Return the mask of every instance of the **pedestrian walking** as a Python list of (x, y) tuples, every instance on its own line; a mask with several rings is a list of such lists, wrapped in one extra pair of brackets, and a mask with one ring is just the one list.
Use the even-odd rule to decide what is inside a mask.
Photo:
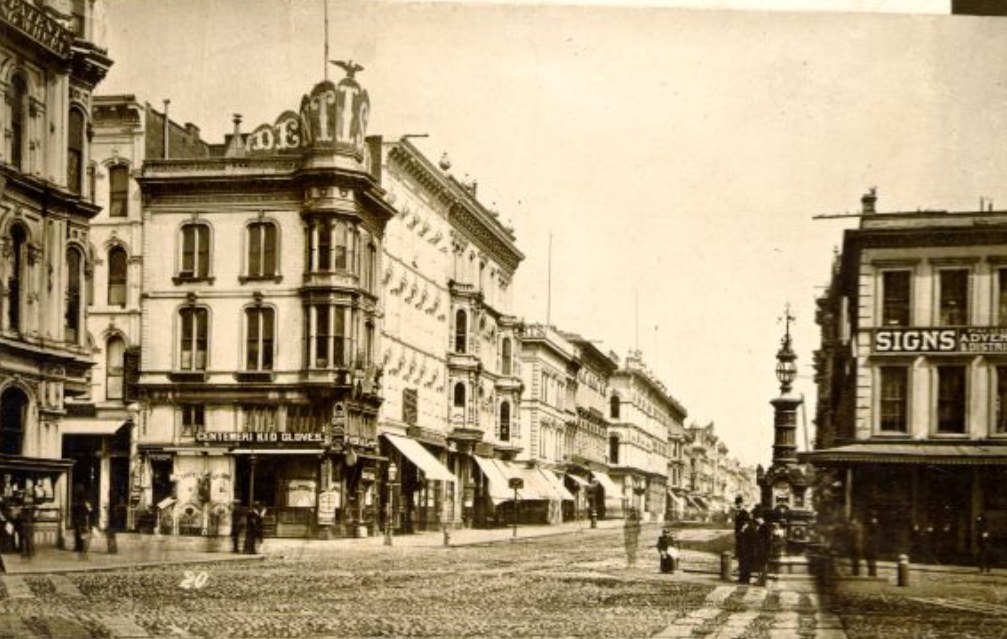
[(624, 540), (628, 566), (635, 566), (636, 557), (641, 529), (641, 525), (639, 520), (635, 511), (631, 509), (628, 513), (624, 525)]
[(862, 525), (857, 517), (852, 517), (847, 525), (847, 540), (848, 554), (851, 565), (851, 574), (857, 577), (860, 573), (860, 563), (863, 556), (863, 546), (864, 542)]
[(257, 554), (257, 545), (262, 537), (262, 521), (265, 510), (257, 501), (248, 510), (246, 518), (244, 550), (246, 554)]
[(744, 508), (742, 497), (738, 496), (735, 501), (734, 514), (735, 550), (735, 556), (738, 562), (738, 567), (739, 577), (746, 572), (742, 566), (747, 564), (747, 555), (744, 551), (744, 531), (746, 526), (750, 519), (750, 513)]
[(659, 553), (660, 563), (660, 572), (665, 573), (674, 573), (678, 560), (679, 553), (677, 546), (677, 542), (671, 532), (668, 528), (664, 528), (661, 533), (657, 541), (656, 546)]
[(232, 552), (237, 553), (241, 552), (240, 537), (243, 530), (247, 515), (246, 509), (239, 500), (234, 500), (232, 508), (231, 521), (231, 528), (230, 533), (232, 544)]
[(984, 514), (980, 513), (976, 519), (976, 533), (978, 538), (979, 558), (979, 568), (980, 572), (991, 572), (989, 553), (989, 530), (988, 521)]
[(82, 557), (86, 557), (90, 540), (91, 515), (92, 509), (90, 504), (84, 496), (83, 490), (80, 490), (71, 507), (71, 521), (74, 537), (74, 551), (80, 553)]
[(882, 531), (880, 523), (876, 515), (872, 513), (869, 517), (864, 527), (864, 543), (863, 548), (869, 577), (877, 577), (877, 557), (881, 540)]
[(758, 541), (759, 537), (758, 526), (758, 520), (759, 516), (756, 515), (745, 523), (741, 533), (742, 537), (739, 560), (739, 583), (749, 584), (753, 573), (758, 570)]
[(753, 566), (753, 572), (758, 572), (757, 585), (766, 586), (768, 575), (768, 568), (770, 553), (770, 549), (772, 542), (772, 529), (762, 516), (755, 518), (755, 530)]

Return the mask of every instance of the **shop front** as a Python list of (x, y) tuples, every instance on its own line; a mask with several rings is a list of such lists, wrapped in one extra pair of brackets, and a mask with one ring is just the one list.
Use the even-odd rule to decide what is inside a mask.
[[(562, 522), (562, 505), (564, 501), (573, 501), (574, 497), (548, 469), (525, 465), (521, 463), (474, 455), (473, 459), (481, 472), (481, 477), (477, 484), (477, 499), (484, 499), (492, 516), (491, 523), (497, 525), (510, 525), (515, 522), (523, 524), (557, 524)], [(511, 480), (521, 480), (515, 484)]]
[(0, 508), (5, 519), (0, 530), (0, 553), (33, 553), (36, 545), (57, 546), (63, 543), (63, 522), (69, 519), (64, 490), (67, 485), (66, 477), (72, 465), (70, 460), (28, 457), (17, 455), (0, 454)]
[(613, 518), (619, 518), (624, 516), (624, 508), (625, 504), (623, 492), (606, 472), (599, 471), (592, 471), (591, 474), (593, 481), (597, 482), (601, 492), (600, 497), (597, 502), (598, 515), (599, 519)]
[[(405, 436), (383, 432), (382, 437), (386, 443), (385, 450), (388, 457), (400, 470), (398, 489), (401, 493), (393, 524), (396, 531), (405, 533), (438, 530), (451, 520), (454, 509), (454, 487), (457, 481), (456, 476), (420, 442)], [(391, 498), (386, 494), (384, 500)]]

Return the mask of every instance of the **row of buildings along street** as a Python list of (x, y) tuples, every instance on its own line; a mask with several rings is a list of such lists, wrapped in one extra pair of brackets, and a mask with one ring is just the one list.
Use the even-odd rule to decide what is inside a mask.
[(345, 61), (301, 95), (275, 95), (276, 119), (249, 127), (233, 114), (233, 132), (220, 141), (204, 141), (196, 124), (173, 122), (167, 100), (158, 109), (137, 96), (94, 94), (113, 59), (93, 42), (92, 1), (11, 2), (1, 9), (0, 88), (4, 94), (0, 156), (0, 236), (2, 240), (0, 323), (0, 489), (4, 499), (32, 506), (36, 544), (62, 545), (74, 505), (90, 503), (100, 528), (179, 535), (227, 535), (235, 505), (264, 504), (267, 537), (371, 536), (389, 525), (399, 532), (564, 521), (640, 513), (645, 520), (708, 519), (726, 514), (736, 495), (757, 502), (755, 470), (741, 466), (710, 424), (689, 423), (687, 409), (645, 364), (639, 349), (621, 357), (600, 346), (601, 337), (514, 316), (522, 259), (518, 232), (478, 199), (476, 182), (455, 178), (448, 157), (428, 158), (406, 137), (390, 139), (366, 131), (372, 105), (358, 65)]

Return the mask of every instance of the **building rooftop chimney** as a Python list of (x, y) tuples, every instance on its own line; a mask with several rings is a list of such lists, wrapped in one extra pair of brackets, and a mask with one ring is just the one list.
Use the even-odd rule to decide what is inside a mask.
[(876, 213), (876, 201), (877, 203), (876, 187), (871, 187), (867, 193), (863, 195), (861, 199), (862, 207), (862, 214), (872, 214)]

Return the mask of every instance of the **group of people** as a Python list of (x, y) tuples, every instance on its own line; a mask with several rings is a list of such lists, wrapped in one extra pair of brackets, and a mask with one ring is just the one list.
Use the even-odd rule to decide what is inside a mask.
[[(263, 518), (267, 509), (259, 502), (254, 502), (250, 508), (244, 506), (240, 501), (235, 500), (232, 511), (231, 539), (232, 543), (232, 552), (237, 553), (242, 552), (246, 554), (256, 554), (258, 543), (263, 539)], [(245, 532), (242, 546), (241, 540), (242, 532)]]
[(735, 553), (738, 563), (738, 583), (748, 584), (755, 575), (757, 585), (765, 585), (768, 577), (769, 560), (774, 551), (774, 543), (782, 536), (782, 530), (776, 522), (767, 522), (759, 507), (754, 507), (750, 513), (745, 507), (740, 497), (736, 499), (734, 517)]

